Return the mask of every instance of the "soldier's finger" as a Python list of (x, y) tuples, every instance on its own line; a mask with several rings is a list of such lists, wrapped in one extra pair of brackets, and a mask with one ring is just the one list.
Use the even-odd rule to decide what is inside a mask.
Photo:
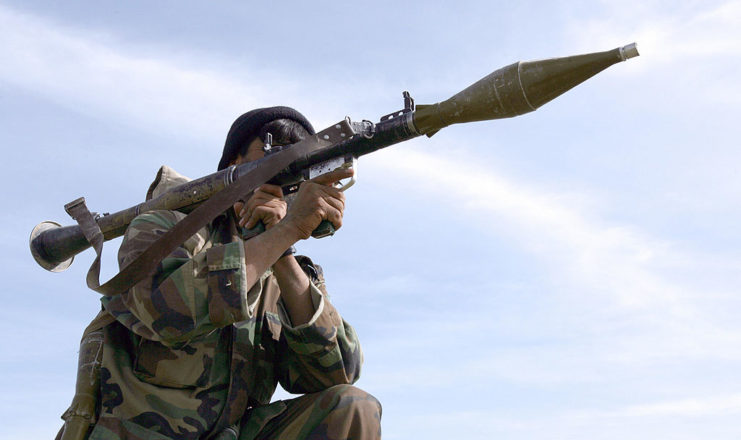
[(256, 195), (258, 193), (268, 194), (275, 197), (279, 198), (283, 198), (283, 193), (281, 187), (277, 185), (267, 184), (263, 184), (255, 191)]
[(302, 188), (305, 192), (310, 193), (324, 197), (331, 197), (339, 199), (344, 201), (345, 197), (343, 192), (333, 186), (329, 185), (318, 184), (312, 181), (302, 183)]
[(341, 212), (344, 212), (345, 205), (345, 201), (344, 197), (332, 197), (331, 194), (323, 197), (324, 202), (333, 208)]
[(283, 199), (272, 194), (263, 192), (256, 192), (254, 196), (247, 202), (255, 206), (259, 205), (264, 204), (271, 201), (282, 201)]
[(324, 218), (330, 221), (334, 225), (335, 229), (340, 229), (342, 225), (342, 221), (343, 217), (341, 210), (337, 209), (330, 204), (325, 202), (324, 213)]
[(247, 202), (240, 215), (247, 217), (251, 216), (253, 211), (258, 207), (266, 203), (271, 200), (275, 198), (266, 196), (263, 194), (255, 193)]
[(354, 174), (354, 170), (351, 168), (345, 168), (341, 167), (334, 170), (334, 171), (318, 176), (310, 181), (323, 185), (332, 185), (340, 180), (352, 177)]
[(261, 222), (262, 218), (258, 215), (257, 214), (255, 210), (249, 218), (247, 218), (243, 219), (244, 223), (244, 227), (248, 229), (251, 229), (257, 225), (260, 220)]

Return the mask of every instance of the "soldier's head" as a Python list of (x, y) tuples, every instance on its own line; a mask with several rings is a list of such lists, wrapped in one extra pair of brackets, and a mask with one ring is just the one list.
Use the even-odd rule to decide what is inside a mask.
[(273, 145), (288, 145), (299, 141), (309, 135), (313, 135), (315, 131), (310, 123), (301, 113), (289, 107), (277, 106), (252, 110), (242, 115), (234, 121), (227, 136), (221, 159), (218, 166), (219, 171), (233, 164), (243, 163), (261, 158), (264, 154), (262, 148), (268, 132), (272, 135)]

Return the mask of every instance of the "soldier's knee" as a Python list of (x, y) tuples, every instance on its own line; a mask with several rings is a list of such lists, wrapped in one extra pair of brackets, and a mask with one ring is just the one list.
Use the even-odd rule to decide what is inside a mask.
[(350, 438), (362, 440), (375, 440), (381, 438), (381, 405), (375, 397), (364, 391), (352, 385), (336, 385), (322, 392), (321, 399), (316, 403), (327, 411), (319, 428), (323, 433), (321, 438), (332, 439), (345, 439)]
[(334, 395), (338, 397), (337, 403), (337, 407), (348, 409), (352, 411), (363, 418), (367, 417), (380, 420), (382, 412), (382, 404), (372, 395), (359, 388), (352, 385), (342, 384), (344, 385), (335, 385), (328, 390)]

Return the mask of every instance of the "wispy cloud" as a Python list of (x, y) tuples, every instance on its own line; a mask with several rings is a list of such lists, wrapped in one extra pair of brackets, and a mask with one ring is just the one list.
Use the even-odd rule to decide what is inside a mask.
[[(225, 124), (248, 107), (264, 104), (265, 90), (273, 89), (263, 79), (259, 87), (250, 87), (250, 72), (240, 71), (238, 78), (204, 66), (209, 60), (175, 60), (166, 53), (151, 54), (151, 51), (128, 47), (112, 36), (68, 27), (34, 16), (22, 14), (0, 5), (0, 81), (52, 100), (64, 106), (84, 113), (116, 118), (133, 125), (155, 131), (163, 130), (173, 134), (184, 130), (189, 137), (222, 138)], [(290, 89), (290, 85), (284, 83), (281, 87)]]
[[(584, 45), (619, 43), (627, 38), (633, 39), (639, 43), (639, 50), (652, 61), (643, 61), (643, 69), (658, 63), (689, 63), (695, 60), (713, 57), (738, 56), (741, 52), (741, 5), (735, 1), (711, 2), (680, 2), (669, 7), (665, 2), (656, 1), (614, 2), (604, 1), (601, 17), (585, 21), (575, 22), (568, 33), (575, 44)], [(633, 69), (641, 69), (640, 63), (633, 63)]]
[[(604, 359), (610, 357), (613, 362), (644, 362), (653, 358), (680, 356), (729, 356), (735, 359), (741, 358), (741, 349), (728, 349), (741, 340), (741, 329), (729, 322), (718, 322), (717, 316), (701, 307), (704, 298), (711, 295), (729, 305), (737, 303), (727, 286), (715, 291), (711, 290), (713, 274), (704, 273), (703, 268), (714, 265), (707, 255), (695, 254), (666, 239), (649, 236), (634, 225), (615, 223), (586, 208), (588, 195), (573, 196), (550, 189), (537, 188), (525, 182), (511, 180), (479, 166), (472, 157), (441, 158), (409, 149), (399, 149), (392, 152), (394, 158), (386, 158), (382, 166), (394, 176), (387, 179), (395, 184), (432, 195), (451, 212), (458, 212), (482, 233), (508, 238), (551, 268), (550, 272), (554, 285), (568, 284), (572, 287), (564, 300), (598, 303), (606, 313), (611, 313), (636, 331), (613, 336), (612, 345), (619, 349), (593, 355)], [(740, 261), (728, 261), (718, 258), (719, 267), (734, 273), (741, 265)], [(688, 277), (695, 277), (695, 283), (688, 283)], [(443, 170), (433, 174), (429, 170)]]
[(733, 74), (723, 75), (721, 66), (726, 66), (729, 72), (737, 70), (737, 61), (741, 55), (741, 3), (733, 0), (718, 2), (680, 2), (670, 5), (663, 1), (603, 2), (603, 18), (574, 22), (567, 33), (572, 43), (587, 50), (593, 50), (595, 46), (627, 43), (626, 38), (637, 42), (642, 56), (641, 62), (628, 63), (621, 74), (652, 72), (654, 76), (682, 84), (682, 91), (714, 102), (737, 105), (741, 103), (741, 87)]
[(677, 92), (691, 94), (701, 100), (725, 104), (741, 105), (741, 86), (733, 73), (738, 69), (738, 60), (741, 55), (741, 3), (734, 0), (717, 2), (680, 2), (670, 5), (663, 1), (602, 2), (603, 10), (600, 16), (587, 20), (575, 20), (566, 31), (568, 41), (573, 45), (587, 51), (636, 41), (642, 57), (640, 61), (629, 63), (616, 74), (626, 75), (651, 73), (653, 77), (681, 85)]
[[(402, 175), (409, 185), (417, 190), (436, 194), (457, 207), (476, 212), (471, 218), (487, 233), (515, 233), (519, 244), (541, 258), (557, 263), (561, 272), (564, 268), (574, 281), (608, 292), (621, 304), (628, 306), (646, 306), (655, 302), (671, 303), (680, 295), (681, 287), (668, 285), (666, 280), (659, 279), (650, 269), (651, 264), (660, 264), (669, 254), (670, 243), (646, 236), (629, 226), (604, 223), (569, 205), (575, 198), (555, 192), (530, 188), (527, 183), (509, 180), (486, 169), (476, 167), (474, 158), (444, 159), (409, 149), (394, 150), (393, 161), (384, 161), (384, 167)], [(489, 226), (493, 223), (508, 228), (495, 230)], [(445, 170), (430, 174), (429, 170)]]
[(602, 411), (580, 411), (569, 414), (568, 417), (579, 418), (619, 418), (652, 417), (660, 416), (665, 417), (675, 416), (690, 417), (697, 417), (718, 415), (741, 414), (741, 394), (724, 394), (726, 395), (705, 396), (625, 406), (625, 407)]
[[(354, 95), (356, 84), (348, 84), (324, 77), (313, 77), (263, 66), (251, 66), (243, 60), (225, 62), (222, 58), (193, 50), (173, 51), (165, 47), (135, 45), (122, 40), (116, 35), (93, 29), (80, 29), (35, 15), (24, 14), (0, 4), (0, 82), (53, 101), (72, 110), (97, 117), (112, 118), (144, 130), (207, 140), (222, 139), (228, 123), (241, 113), (251, 108), (289, 103), (310, 115), (318, 127), (329, 125), (349, 109), (337, 107), (339, 102), (316, 99), (318, 90), (346, 96), (348, 103), (361, 98)], [(363, 85), (368, 90), (381, 89), (373, 80), (367, 80)]]

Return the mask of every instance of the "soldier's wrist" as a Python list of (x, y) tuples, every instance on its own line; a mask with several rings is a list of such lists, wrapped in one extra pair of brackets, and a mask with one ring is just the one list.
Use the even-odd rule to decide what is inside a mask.
[(288, 245), (292, 245), (297, 242), (304, 239), (308, 238), (310, 236), (310, 232), (308, 236), (296, 222), (291, 219), (284, 219), (275, 226), (280, 228), (280, 234), (285, 237), (289, 238), (290, 244)]
[(281, 247), (284, 249), (298, 241), (296, 228), (294, 227), (288, 222), (284, 219), (276, 224), (269, 230), (267, 232), (271, 233), (276, 241), (285, 244)]

